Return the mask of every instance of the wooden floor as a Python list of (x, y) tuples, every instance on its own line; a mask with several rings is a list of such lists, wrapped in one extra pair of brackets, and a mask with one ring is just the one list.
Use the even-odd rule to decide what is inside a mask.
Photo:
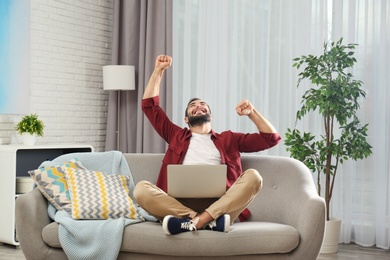
[(373, 247), (367, 248), (369, 247), (362, 247), (358, 245), (352, 243), (350, 244), (339, 244), (338, 254), (321, 254), (317, 260), (390, 260), (390, 250), (385, 250)]
[[(337, 254), (321, 254), (318, 260), (390, 260), (390, 250), (384, 250), (376, 248), (371, 248), (361, 247), (355, 244), (339, 244), (339, 250)], [(20, 248), (21, 247), (17, 247), (8, 245), (0, 243), (0, 260), (25, 260), (25, 258)]]
[(26, 259), (24, 256), (20, 247), (17, 247), (10, 245), (0, 243), (0, 260), (24, 260)]

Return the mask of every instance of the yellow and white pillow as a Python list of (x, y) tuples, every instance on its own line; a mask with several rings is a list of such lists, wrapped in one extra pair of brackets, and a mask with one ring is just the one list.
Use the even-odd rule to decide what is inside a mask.
[(135, 203), (132, 200), (129, 195), (130, 177), (123, 175), (109, 175), (102, 172), (83, 169), (67, 168), (65, 174), (69, 189), (71, 199), (72, 215), (72, 219), (105, 219), (112, 218), (114, 219), (122, 217), (133, 219), (140, 219)]

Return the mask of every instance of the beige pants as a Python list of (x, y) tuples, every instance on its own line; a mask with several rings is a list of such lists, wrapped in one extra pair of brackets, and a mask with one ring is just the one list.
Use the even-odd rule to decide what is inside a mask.
[(252, 201), (260, 190), (262, 185), (262, 178), (258, 172), (252, 168), (242, 173), (240, 176), (225, 194), (220, 199), (178, 199), (171, 197), (166, 193), (155, 185), (147, 181), (142, 181), (137, 184), (134, 191), (134, 197), (138, 204), (144, 209), (159, 220), (162, 221), (165, 216), (172, 215), (182, 218), (188, 218), (192, 219), (197, 215), (205, 211), (206, 211), (215, 219), (225, 214), (229, 214), (232, 222), (236, 219), (239, 215)]

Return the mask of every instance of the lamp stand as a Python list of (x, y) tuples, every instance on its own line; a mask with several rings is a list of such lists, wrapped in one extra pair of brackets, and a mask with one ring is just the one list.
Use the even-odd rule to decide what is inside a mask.
[(119, 152), (120, 148), (119, 146), (120, 144), (120, 129), (119, 131), (120, 127), (120, 102), (121, 90), (118, 90), (117, 97), (117, 132), (116, 130), (117, 137), (117, 141), (116, 148)]

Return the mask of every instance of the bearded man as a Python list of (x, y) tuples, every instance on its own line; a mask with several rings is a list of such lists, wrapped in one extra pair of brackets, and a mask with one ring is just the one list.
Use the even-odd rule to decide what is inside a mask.
[[(165, 70), (171, 66), (172, 58), (167, 55), (159, 55), (156, 59), (155, 68), (147, 84), (142, 101), (142, 110), (160, 136), (169, 144), (163, 160), (158, 179), (156, 185), (147, 181), (142, 181), (137, 184), (134, 191), (135, 200), (142, 208), (162, 222), (163, 231), (168, 235), (172, 235), (203, 228), (223, 232), (228, 232), (231, 224), (238, 218), (243, 222), (249, 217), (250, 213), (247, 207), (255, 197), (262, 187), (262, 178), (259, 172), (254, 169), (242, 170), (240, 152), (256, 152), (271, 148), (279, 143), (281, 138), (271, 123), (256, 110), (248, 100), (242, 100), (235, 108), (238, 116), (247, 116), (256, 126), (259, 132), (253, 133), (243, 133), (228, 131), (217, 133), (212, 130), (211, 123), (213, 119), (210, 108), (203, 99), (195, 98), (190, 100), (185, 111), (184, 121), (188, 124), (188, 128), (182, 128), (172, 123), (159, 105), (159, 93), (161, 80)], [(167, 166), (170, 164), (227, 164), (227, 170), (226, 193), (220, 198), (191, 198), (183, 199), (170, 197), (167, 193)]]

